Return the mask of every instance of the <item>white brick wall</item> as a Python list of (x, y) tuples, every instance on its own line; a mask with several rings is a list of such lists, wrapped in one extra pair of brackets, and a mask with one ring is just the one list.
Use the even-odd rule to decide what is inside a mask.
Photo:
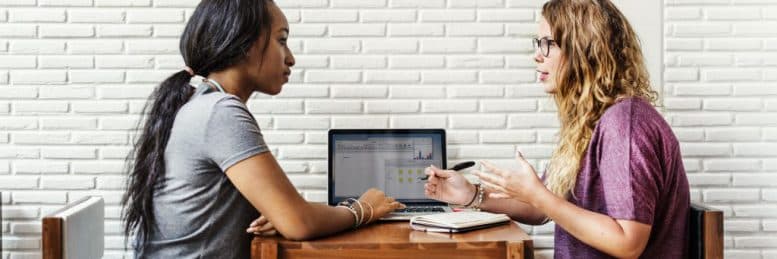
[[(323, 201), (326, 193), (326, 129), (333, 128), (392, 127), (396, 128), (431, 127), (448, 129), (451, 161), (470, 158), (488, 159), (505, 166), (514, 166), (511, 156), (518, 147), (537, 164), (548, 159), (558, 125), (553, 104), (535, 82), (529, 37), (534, 34), (542, 0), (278, 0), (292, 26), (290, 45), (298, 58), (291, 81), (277, 98), (258, 95), (249, 104), (283, 168), (308, 200)], [(106, 197), (106, 258), (124, 258), (118, 204), (123, 184), (123, 164), (140, 109), (157, 82), (183, 66), (177, 47), (179, 35), (197, 0), (0, 0), (0, 189), (3, 193), (3, 259), (40, 258), (39, 217), (84, 195), (95, 194)], [(662, 110), (680, 140), (694, 200), (721, 208), (726, 214), (726, 256), (734, 258), (777, 258), (777, 133), (777, 9), (775, 0), (664, 0), (665, 21), (664, 82), (653, 82), (663, 93), (665, 106)], [(525, 227), (534, 236), (539, 258), (552, 257), (552, 226)]]

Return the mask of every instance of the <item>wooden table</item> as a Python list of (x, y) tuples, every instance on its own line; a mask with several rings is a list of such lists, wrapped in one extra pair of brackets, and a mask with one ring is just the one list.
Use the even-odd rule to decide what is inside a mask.
[(413, 231), (406, 222), (389, 222), (370, 225), (357, 230), (315, 240), (307, 241), (293, 241), (287, 240), (280, 236), (270, 237), (255, 237), (251, 246), (251, 255), (253, 259), (298, 258), (422, 258), (426, 259), (441, 258), (533, 258), (533, 244), (529, 236), (513, 222), (496, 227), (455, 234)]

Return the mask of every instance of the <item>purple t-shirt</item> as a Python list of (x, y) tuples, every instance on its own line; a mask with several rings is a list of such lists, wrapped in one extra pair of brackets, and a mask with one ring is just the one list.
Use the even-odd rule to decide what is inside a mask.
[[(670, 127), (652, 105), (640, 98), (629, 98), (615, 104), (606, 110), (596, 127), (584, 158), (570, 202), (582, 208), (609, 216), (615, 219), (630, 220), (653, 225), (647, 245), (640, 258), (686, 258), (687, 219), (689, 208), (689, 187), (683, 165), (678, 142)], [(612, 258), (605, 254), (580, 241), (556, 224), (555, 233), (555, 258)]]

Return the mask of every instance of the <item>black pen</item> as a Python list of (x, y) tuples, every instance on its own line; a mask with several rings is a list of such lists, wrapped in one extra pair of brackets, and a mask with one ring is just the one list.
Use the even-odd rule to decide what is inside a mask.
[[(464, 161), (466, 162), (462, 162), (455, 165), (451, 168), (448, 170), (458, 171), (471, 167), (475, 165), (475, 162), (473, 161)], [(425, 181), (428, 180), (429, 176), (430, 175), (427, 175), (420, 177), (417, 179)]]

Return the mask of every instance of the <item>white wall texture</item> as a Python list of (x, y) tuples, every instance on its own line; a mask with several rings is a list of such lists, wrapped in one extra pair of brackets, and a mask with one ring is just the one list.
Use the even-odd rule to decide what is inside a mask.
[[(536, 83), (530, 38), (534, 34), (542, 0), (277, 0), (291, 22), (291, 47), (298, 60), (291, 82), (278, 97), (258, 96), (248, 103), (287, 174), (309, 201), (326, 200), (326, 130), (330, 128), (405, 128), (424, 127), (445, 128), (449, 131), (450, 160), (485, 159), (513, 168), (512, 156), (518, 147), (538, 165), (549, 158), (558, 124), (552, 102)], [(123, 159), (128, 151), (132, 132), (145, 99), (158, 82), (183, 66), (176, 44), (183, 27), (197, 0), (0, 0), (0, 188), (3, 194), (3, 259), (40, 258), (40, 217), (86, 194), (102, 195), (106, 200), (106, 258), (129, 257), (123, 250), (118, 204), (123, 188)], [(777, 258), (777, 27), (777, 0), (664, 0), (664, 80), (653, 84), (662, 91), (665, 106), (662, 111), (681, 141), (693, 199), (725, 210), (727, 258)], [(533, 235), (539, 257), (552, 257), (553, 225), (525, 228)]]

